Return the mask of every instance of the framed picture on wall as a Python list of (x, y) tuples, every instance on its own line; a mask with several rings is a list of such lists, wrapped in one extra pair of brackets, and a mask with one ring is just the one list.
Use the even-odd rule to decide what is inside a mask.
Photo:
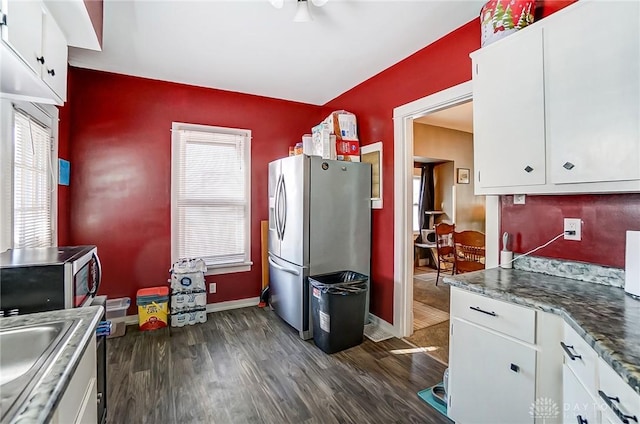
[(460, 184), (469, 184), (470, 182), (470, 169), (466, 168), (457, 168), (457, 183)]
[(382, 167), (382, 143), (381, 141), (361, 147), (361, 161), (365, 163), (370, 163), (372, 167), (372, 178), (371, 191), (372, 209), (382, 209), (383, 202)]

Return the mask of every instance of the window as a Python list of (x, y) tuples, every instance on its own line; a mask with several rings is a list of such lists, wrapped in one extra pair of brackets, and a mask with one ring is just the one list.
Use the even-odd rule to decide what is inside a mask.
[(421, 176), (413, 176), (413, 224), (412, 229), (415, 234), (420, 231), (419, 224), (419, 203), (421, 184)]
[(251, 132), (246, 130), (177, 123), (172, 123), (172, 261), (182, 258), (204, 258), (210, 274), (250, 270), (250, 148)]
[(25, 112), (14, 110), (13, 138), (14, 142), (13, 189), (13, 248), (36, 247), (45, 247), (53, 245), (52, 207), (53, 175), (51, 160), (52, 141), (50, 129), (37, 122)]
[(57, 151), (58, 109), (52, 105), (30, 103), (0, 96), (0, 252), (12, 248), (57, 246)]

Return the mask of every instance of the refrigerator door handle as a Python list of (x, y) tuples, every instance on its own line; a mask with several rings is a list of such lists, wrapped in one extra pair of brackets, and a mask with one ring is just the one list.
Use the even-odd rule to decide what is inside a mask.
[(296, 269), (291, 269), (283, 267), (277, 264), (269, 257), (268, 260), (269, 264), (275, 268), (282, 271), (298, 276), (300, 275), (299, 271), (295, 270)]
[(281, 185), (281, 189), (284, 202), (284, 215), (282, 221), (281, 233), (283, 238), (286, 230), (287, 210), (288, 205), (287, 204), (286, 187), (285, 182), (283, 177)]
[(280, 188), (282, 180), (282, 175), (280, 175), (276, 184), (275, 194), (274, 198), (275, 202), (274, 207), (274, 214), (275, 224), (277, 235), (279, 240), (282, 240), (282, 233), (280, 223)]

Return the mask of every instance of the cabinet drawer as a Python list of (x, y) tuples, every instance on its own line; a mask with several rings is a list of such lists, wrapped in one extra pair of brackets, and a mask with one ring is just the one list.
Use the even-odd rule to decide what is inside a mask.
[(563, 367), (563, 403), (562, 407), (563, 419), (564, 424), (586, 423), (587, 424), (596, 424), (600, 422), (599, 402), (595, 401), (575, 375), (566, 364)]
[[(598, 358), (599, 380), (599, 385), (598, 400), (608, 404), (602, 406), (603, 416), (608, 416), (610, 421), (614, 422), (623, 423), (625, 416), (627, 421), (632, 424), (640, 422), (640, 394), (636, 393), (602, 358)], [(608, 402), (603, 399), (606, 397), (610, 398)]]
[(566, 323), (564, 325), (564, 335), (561, 344), (563, 350), (564, 362), (574, 373), (578, 379), (585, 387), (593, 397), (597, 397), (597, 379), (596, 370), (598, 357), (596, 353), (578, 333)]
[(497, 300), (456, 288), (452, 288), (451, 293), (451, 316), (461, 318), (477, 324), (505, 334), (529, 343), (535, 344), (535, 310), (523, 307)]

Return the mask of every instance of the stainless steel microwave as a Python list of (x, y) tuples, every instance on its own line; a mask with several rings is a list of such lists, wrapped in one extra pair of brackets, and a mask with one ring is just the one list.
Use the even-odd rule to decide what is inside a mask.
[(90, 305), (98, 290), (102, 272), (96, 246), (82, 246), (12, 249), (0, 253), (0, 310), (0, 314), (11, 315), (79, 307)]

